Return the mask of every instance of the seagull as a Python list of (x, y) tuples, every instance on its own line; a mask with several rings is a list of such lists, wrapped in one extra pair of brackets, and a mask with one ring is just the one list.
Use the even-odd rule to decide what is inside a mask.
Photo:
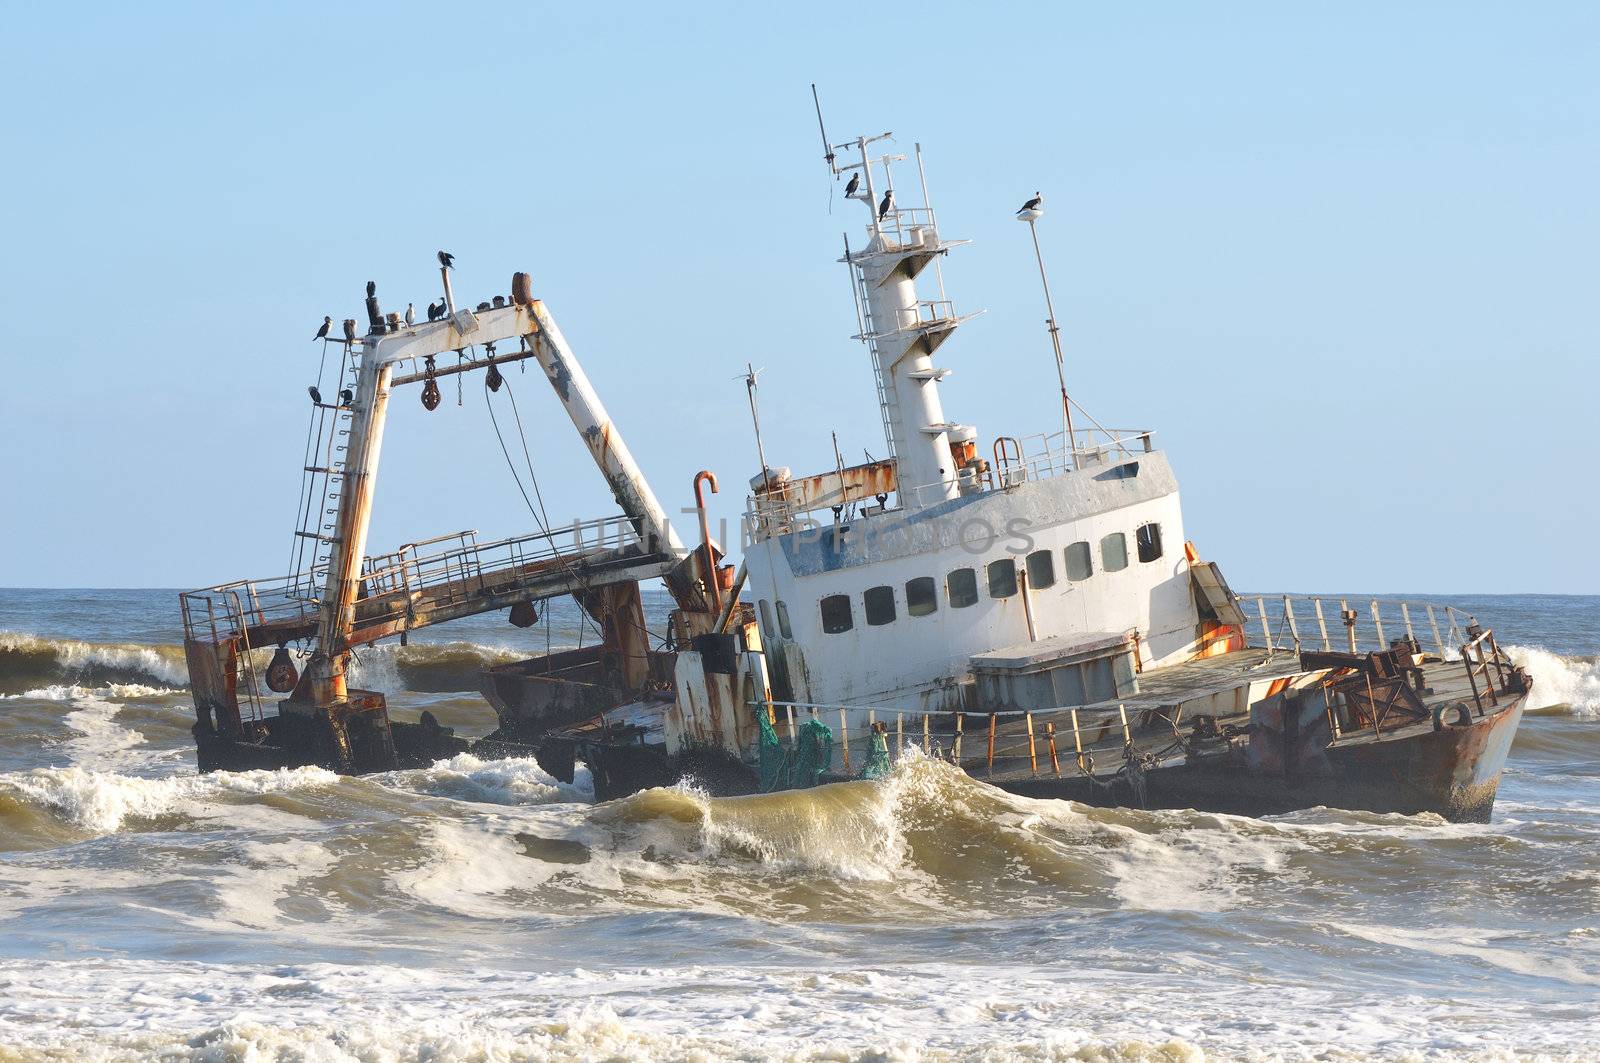
[(369, 280), (366, 284), (366, 294), (369, 299), (375, 297), (376, 287), (375, 281)]
[(846, 186), (844, 194), (847, 198), (855, 195), (860, 185), (860, 172), (853, 174)]
[(437, 254), (438, 259), (442, 267), (446, 269), (453, 269), (453, 255), (445, 251), (441, 250)]
[(1035, 196), (1024, 203), (1016, 213), (1020, 215), (1026, 212), (1041, 210), (1042, 204), (1042, 193), (1036, 191)]
[(405, 312), (404, 319), (407, 326), (413, 326), (415, 322), (415, 314), (414, 303), (408, 302), (407, 308)]
[(320, 405), (322, 400), (319, 389), (314, 385), (308, 387), (308, 393), (313, 403)]
[(342, 405), (349, 407), (353, 401), (353, 391), (347, 388), (340, 391), (340, 397)]
[(325, 316), (319, 329), (314, 337), (314, 341), (320, 339), (326, 339), (329, 333), (331, 326), (331, 316)]
[(877, 218), (880, 222), (885, 218), (887, 214), (893, 206), (893, 188), (886, 191), (879, 205)]

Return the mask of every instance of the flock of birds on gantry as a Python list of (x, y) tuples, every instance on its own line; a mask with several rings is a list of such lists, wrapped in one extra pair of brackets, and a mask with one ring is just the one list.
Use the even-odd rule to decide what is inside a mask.
[[(1041, 210), (1043, 201), (1042, 193), (1036, 191), (1035, 195), (1026, 201), (1016, 212), (1018, 217)], [(430, 302), (427, 308), (427, 318), (430, 323), (445, 318), (447, 311), (446, 301), (442, 298), (436, 303)], [(878, 204), (877, 217), (880, 222), (884, 220), (893, 206), (894, 189), (888, 188)], [(844, 193), (847, 198), (858, 198), (862, 175), (858, 172), (851, 176)], [(313, 337), (314, 341), (328, 339), (332, 323), (332, 316), (325, 315), (322, 324)], [(442, 250), (436, 254), (443, 269), (454, 269), (454, 255)], [(406, 326), (415, 325), (415, 312), (414, 303), (408, 303), (403, 318)], [(370, 280), (367, 284), (367, 296), (371, 298), (375, 296), (376, 283)], [(322, 400), (316, 388), (309, 389), (313, 401), (320, 404)], [(347, 404), (351, 401), (348, 391), (341, 393), (341, 399)], [(351, 322), (347, 322), (347, 340), (353, 340), (353, 335), (348, 335)]]
[[(447, 303), (442, 297), (437, 304), (430, 302), (427, 308), (427, 318), (430, 323), (443, 319), (447, 313)], [(331, 315), (326, 314), (312, 341), (329, 339), (332, 322)], [(454, 256), (450, 253), (442, 250), (436, 253), (441, 266), (446, 269), (454, 269)], [(414, 303), (408, 302), (403, 318), (405, 325), (409, 327), (416, 324), (416, 315)], [(366, 294), (369, 299), (374, 297), (376, 292), (376, 281), (367, 281)], [(346, 340), (353, 340), (353, 336), (347, 333)]]

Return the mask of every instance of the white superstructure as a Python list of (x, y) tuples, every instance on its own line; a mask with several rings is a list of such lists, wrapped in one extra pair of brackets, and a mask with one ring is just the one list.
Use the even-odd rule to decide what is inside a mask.
[[(884, 461), (797, 477), (778, 467), (753, 477), (745, 556), (776, 701), (916, 709), (975, 708), (982, 691), (973, 678), (1018, 660), (1070, 663), (1088, 701), (1114, 675), (1119, 688), (1137, 684), (1137, 671), (1190, 658), (1202, 645), (1203, 626), (1191, 585), (1176, 477), (1148, 432), (1095, 429), (1020, 439), (1000, 434), (980, 453), (977, 430), (948, 420), (939, 390), (948, 370), (934, 365), (934, 356), (962, 321), (938, 283), (937, 298), (922, 298), (928, 266), (961, 241), (943, 240), (931, 207), (906, 205), (906, 188), (893, 186), (892, 164), (905, 156), (869, 154), (877, 137), (850, 142), (859, 160), (835, 170), (863, 175), (855, 198), (870, 211), (864, 241), (847, 255), (875, 375), (890, 457)], [(764, 450), (777, 464), (782, 456), (768, 437)]]

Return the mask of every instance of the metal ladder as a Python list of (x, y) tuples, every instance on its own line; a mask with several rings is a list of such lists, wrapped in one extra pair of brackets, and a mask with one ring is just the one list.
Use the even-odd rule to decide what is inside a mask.
[(894, 417), (897, 412), (897, 398), (892, 400), (881, 369), (877, 339), (870, 338), (879, 331), (878, 325), (872, 319), (868, 290), (864, 269), (852, 262), (851, 267), (854, 282), (857, 286), (859, 303), (866, 325), (867, 335), (863, 337), (866, 341), (870, 354), (875, 386), (889, 459), (897, 458), (897, 447), (893, 429)]
[(313, 444), (308, 450), (309, 463), (303, 467), (302, 509), (297, 515), (289, 597), (312, 603), (318, 602), (323, 590), (322, 582), (332, 561), (333, 549), (338, 540), (334, 534), (343, 487), (353, 412), (339, 401), (339, 392), (353, 387), (359, 365), (359, 346), (346, 343), (340, 362), (341, 370), (331, 402), (325, 401), (313, 406)]

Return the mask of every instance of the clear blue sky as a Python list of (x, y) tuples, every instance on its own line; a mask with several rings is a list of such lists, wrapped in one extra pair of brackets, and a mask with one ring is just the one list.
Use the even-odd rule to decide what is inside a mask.
[[(945, 264), (959, 308), (988, 310), (944, 348), (946, 413), (991, 437), (1050, 428), (1053, 378), (1026, 231), (1010, 214), (1036, 188), (1049, 198), (1043, 229), (1076, 394), (1103, 422), (1154, 427), (1183, 484), (1188, 532), (1238, 587), (1325, 590), (1597, 592), (1600, 232), (1600, 6), (1556, 4), (848, 4), (696, 8), (673, 5), (6, 5), (0, 281), (0, 585), (184, 586), (280, 572), (293, 522), (315, 328), (324, 314), (359, 317), (363, 282), (375, 278), (388, 310), (437, 294), (436, 248), (459, 256), (458, 291), (476, 302), (529, 270), (668, 507), (689, 505), (691, 475), (705, 465), (722, 475), (721, 513), (736, 515), (756, 466), (739, 369), (761, 365), (768, 456), (799, 471), (831, 467), (830, 428), (851, 456), (884, 447), (838, 249), (848, 215), (829, 197), (807, 85), (818, 82), (834, 138), (893, 129), (904, 149), (921, 140), (945, 235), (974, 239)], [(403, 391), (385, 451), (374, 547), (470, 526), (489, 536), (532, 530), (472, 385), (458, 410), (453, 384), (432, 416)], [(549, 506), (561, 518), (610, 512), (609, 497), (540, 376), (514, 376)]]

